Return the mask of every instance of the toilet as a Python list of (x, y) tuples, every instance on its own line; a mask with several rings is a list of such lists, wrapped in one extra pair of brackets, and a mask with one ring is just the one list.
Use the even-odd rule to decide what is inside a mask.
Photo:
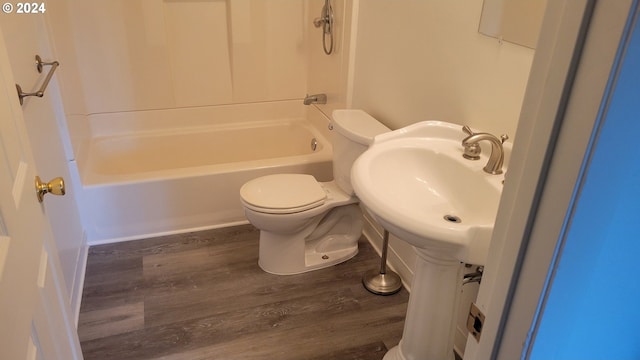
[(259, 250), (259, 265), (264, 271), (279, 275), (288, 275), (301, 273), (328, 267), (346, 261), (358, 253), (358, 240), (361, 235), (363, 224), (362, 214), (350, 180), (351, 167), (356, 158), (366, 150), (377, 135), (391, 130), (362, 110), (349, 109), (347, 110), (335, 110), (332, 115), (333, 174), (335, 180), (328, 182), (318, 182), (313, 176), (305, 174), (279, 174), (263, 176), (249, 181), (240, 188), (241, 201), (247, 218), (260, 231)]

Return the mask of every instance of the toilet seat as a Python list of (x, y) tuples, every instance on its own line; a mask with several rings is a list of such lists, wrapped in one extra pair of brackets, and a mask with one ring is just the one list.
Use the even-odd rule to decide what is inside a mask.
[(240, 190), (241, 199), (245, 206), (252, 210), (264, 213), (277, 214), (287, 214), (299, 212), (315, 208), (324, 204), (327, 198), (327, 194), (323, 188), (313, 176), (305, 174), (276, 174), (261, 177), (251, 180), (244, 184)]

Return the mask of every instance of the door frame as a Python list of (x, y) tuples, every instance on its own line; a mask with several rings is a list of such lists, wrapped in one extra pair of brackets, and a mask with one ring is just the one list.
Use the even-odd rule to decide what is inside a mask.
[(530, 329), (539, 314), (538, 303), (549, 285), (548, 274), (552, 270), (566, 225), (567, 214), (572, 207), (579, 189), (576, 185), (584, 169), (603, 110), (601, 105), (611, 86), (611, 74), (621, 59), (621, 43), (630, 32), (628, 24), (629, 13), (637, 7), (637, 0), (549, 0), (524, 100), (509, 168), (494, 232), (489, 257), (476, 303), (486, 316), (482, 335), (479, 342), (469, 336), (464, 359), (513, 359), (526, 357), (526, 349), (531, 339)]

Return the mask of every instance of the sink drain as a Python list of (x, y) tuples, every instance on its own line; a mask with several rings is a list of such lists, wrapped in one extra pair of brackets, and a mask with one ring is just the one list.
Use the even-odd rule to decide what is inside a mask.
[(448, 214), (443, 217), (446, 221), (456, 223), (461, 223), (461, 218), (457, 217), (459, 216), (452, 215), (448, 215)]

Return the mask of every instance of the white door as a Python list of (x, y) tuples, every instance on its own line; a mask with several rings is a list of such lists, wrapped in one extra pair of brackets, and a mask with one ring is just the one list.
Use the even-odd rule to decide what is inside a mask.
[[(479, 342), (469, 339), (465, 352), (465, 359), (477, 360), (494, 359), (527, 359), (534, 339), (536, 322), (544, 312), (543, 303), (555, 272), (557, 261), (566, 255), (564, 238), (573, 221), (566, 215), (575, 210), (576, 198), (584, 189), (577, 185), (586, 171), (596, 132), (601, 116), (610, 110), (606, 102), (615, 83), (612, 77), (626, 53), (619, 46), (632, 29), (629, 15), (637, 12), (638, 0), (549, 0), (524, 102), (510, 165), (508, 179), (505, 183), (500, 211), (509, 215), (496, 222), (490, 258), (487, 265), (476, 303), (486, 316)], [(575, 281), (590, 280), (590, 271), (597, 271), (589, 259), (579, 267), (572, 267), (576, 272)], [(636, 168), (617, 164), (618, 158), (613, 156), (608, 166), (612, 179), (624, 177), (624, 171)], [(621, 304), (634, 310), (636, 297), (627, 292), (628, 304)], [(595, 328), (601, 325), (587, 311), (583, 313)], [(611, 141), (623, 143), (633, 148), (634, 143), (620, 137)], [(596, 307), (592, 310), (608, 316), (609, 310), (602, 307)], [(590, 219), (600, 227), (604, 227), (602, 216)], [(635, 132), (627, 127), (628, 136), (635, 136)], [(613, 347), (619, 348), (627, 345), (617, 342)], [(563, 298), (570, 305), (573, 299)], [(607, 344), (599, 339), (597, 344)]]
[[(58, 78), (67, 65), (63, 63), (54, 75), (42, 98), (28, 97), (24, 99), (25, 103), (21, 108), (31, 146), (31, 151), (39, 171), (39, 175), (44, 181), (61, 175), (67, 182), (67, 193), (64, 199), (53, 197), (43, 204), (57, 245), (57, 256), (60, 260), (60, 268), (64, 278), (67, 295), (71, 298), (72, 308), (76, 311), (79, 307), (84, 251), (83, 230), (77, 205), (68, 162), (73, 156), (69, 143), (65, 116), (58, 91)], [(22, 87), (25, 92), (32, 92), (38, 90), (51, 67), (45, 66), (41, 74), (37, 72), (34, 57), (39, 54), (44, 61), (56, 60), (49, 41), (48, 30), (45, 20), (46, 13), (17, 14), (16, 10), (8, 14), (0, 14), (0, 23), (11, 66), (14, 81)]]
[(56, 265), (57, 250), (42, 206), (35, 196), (34, 179), (37, 174), (27, 136), (21, 109), (18, 101), (4, 41), (0, 29), (0, 359), (82, 359), (78, 338), (73, 324), (60, 270)]

